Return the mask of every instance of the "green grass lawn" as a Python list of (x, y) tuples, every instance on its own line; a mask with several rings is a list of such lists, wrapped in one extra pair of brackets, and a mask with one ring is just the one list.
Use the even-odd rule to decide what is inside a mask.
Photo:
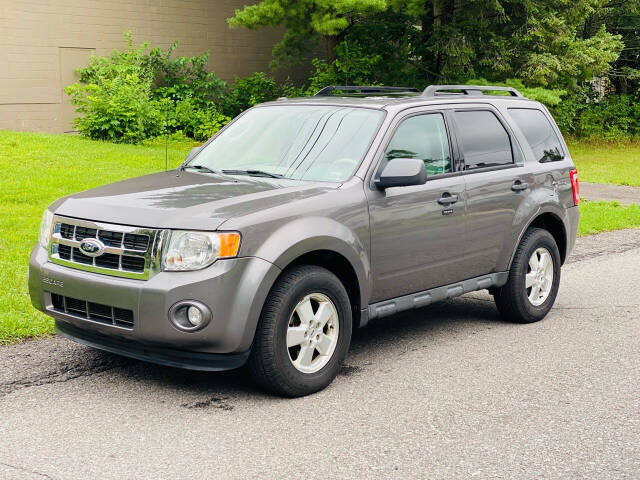
[[(36, 240), (40, 218), (45, 208), (56, 199), (62, 196), (111, 182), (164, 169), (164, 147), (163, 143), (137, 146), (112, 144), (87, 140), (82, 137), (0, 131), (0, 284), (4, 285), (0, 298), (0, 344), (53, 333), (53, 323), (48, 317), (35, 311), (30, 304), (27, 289), (28, 256)], [(619, 177), (630, 179), (629, 183), (640, 185), (640, 174), (637, 170), (640, 148), (627, 146), (588, 149), (585, 145), (572, 144), (571, 148), (579, 168), (581, 181), (603, 181), (616, 178), (612, 172), (635, 172), (635, 176)], [(582, 217), (579, 234), (583, 235), (607, 230), (640, 226), (640, 206), (622, 207), (615, 204), (582, 201), (580, 206)], [(180, 164), (193, 144), (189, 143), (171, 143), (168, 150), (170, 168)], [(610, 158), (617, 167), (610, 169), (600, 168), (600, 158)], [(601, 180), (599, 174), (605, 175)]]
[[(0, 344), (24, 338), (49, 334), (53, 332), (52, 320), (31, 308), (27, 290), (28, 257), (37, 237), (38, 227), (42, 213), (49, 204), (59, 197), (107, 183), (144, 174), (164, 170), (165, 152), (164, 144), (142, 146), (120, 145), (87, 140), (78, 136), (37, 134), (0, 131), (0, 283), (3, 287), (0, 297)], [(193, 144), (170, 143), (168, 151), (169, 166), (177, 166), (183, 161)]]
[(640, 204), (636, 204), (625, 206), (620, 205), (618, 202), (591, 202), (582, 200), (579, 205), (581, 215), (578, 235), (583, 236), (613, 230), (629, 228), (636, 228), (640, 227)]
[(640, 186), (640, 142), (628, 142), (616, 143), (570, 140), (568, 142), (569, 149), (579, 172), (579, 181), (588, 182), (635, 186)]

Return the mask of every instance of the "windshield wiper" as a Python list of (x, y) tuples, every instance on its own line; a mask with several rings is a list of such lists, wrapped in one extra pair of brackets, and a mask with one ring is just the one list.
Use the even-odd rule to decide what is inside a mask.
[(234, 170), (224, 169), (221, 173), (232, 175), (247, 175), (264, 176), (272, 178), (284, 178), (284, 176), (280, 174), (277, 174), (261, 170), (254, 169), (238, 170)]
[(180, 170), (184, 170), (188, 168), (192, 168), (198, 170), (208, 173), (215, 174), (221, 174), (222, 172), (215, 170), (212, 169), (203, 165), (184, 165), (180, 167)]

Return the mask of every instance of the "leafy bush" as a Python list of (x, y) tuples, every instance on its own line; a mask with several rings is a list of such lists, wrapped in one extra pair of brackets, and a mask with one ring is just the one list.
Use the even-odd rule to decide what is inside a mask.
[(640, 138), (640, 94), (631, 95), (625, 94), (610, 95), (600, 98), (589, 87), (571, 92), (563, 97), (560, 103), (550, 107), (551, 112), (563, 133), (579, 138), (610, 140), (631, 140)]
[(631, 138), (640, 138), (640, 95), (627, 95), (612, 95), (604, 98), (597, 102), (591, 102), (583, 105), (578, 113), (573, 132), (576, 136), (590, 138), (618, 139)]
[(263, 72), (255, 72), (244, 78), (236, 77), (233, 83), (225, 95), (220, 98), (220, 107), (225, 115), (235, 117), (243, 111), (257, 104), (274, 100), (280, 97), (295, 97), (303, 95), (303, 89), (297, 87), (288, 79), (279, 85), (274, 78)]
[(174, 42), (165, 53), (159, 48), (153, 49), (149, 54), (158, 86), (153, 91), (153, 97), (158, 100), (169, 99), (175, 102), (188, 99), (192, 100), (198, 107), (209, 107), (226, 95), (227, 85), (212, 72), (208, 72), (206, 68), (209, 56), (208, 52), (200, 56), (188, 57), (172, 57), (178, 42)]
[[(199, 141), (206, 140), (242, 111), (257, 104), (283, 96), (290, 97), (309, 95), (328, 85), (377, 85), (381, 84), (424, 87), (419, 71), (411, 65), (402, 70), (402, 62), (409, 47), (403, 43), (391, 48), (366, 49), (362, 47), (364, 40), (380, 36), (390, 38), (397, 34), (396, 29), (406, 29), (406, 20), (399, 13), (393, 22), (355, 28), (335, 49), (335, 57), (332, 61), (313, 59), (313, 68), (305, 87), (298, 87), (288, 80), (280, 84), (265, 72), (256, 72), (244, 78), (237, 77), (229, 86), (206, 68), (209, 54), (191, 57), (175, 57), (176, 42), (165, 50), (150, 47), (146, 42), (135, 48), (129, 33), (125, 33), (126, 49), (115, 50), (108, 57), (92, 57), (87, 67), (79, 70), (80, 82), (65, 88), (79, 114), (74, 123), (81, 133), (91, 138), (119, 142), (134, 143), (161, 135), (184, 135)], [(519, 79), (507, 79), (503, 83), (477, 79), (460, 79), (459, 83), (514, 86), (529, 98), (542, 102), (549, 108), (562, 131), (574, 137), (614, 139), (640, 138), (640, 93), (608, 96), (598, 101), (594, 91), (589, 86), (569, 90), (547, 87), (533, 87)], [(393, 56), (394, 48), (402, 52), (399, 59)]]
[(244, 110), (259, 103), (276, 99), (279, 95), (279, 90), (275, 79), (262, 72), (256, 72), (245, 78), (236, 77), (228, 93), (221, 101), (221, 107), (224, 113), (231, 116), (235, 116)]
[(83, 135), (95, 139), (127, 143), (134, 143), (163, 134), (181, 133), (197, 140), (206, 140), (228, 122), (229, 118), (221, 113), (216, 105), (226, 94), (227, 85), (206, 68), (209, 54), (193, 57), (172, 57), (176, 43), (164, 51), (158, 48), (150, 49), (148, 42), (134, 48), (130, 33), (125, 33), (126, 47), (123, 51), (115, 50), (107, 57), (92, 57), (87, 67), (79, 70), (81, 81), (64, 89), (80, 114), (73, 123)]
[(93, 70), (84, 77), (91, 76), (92, 83), (71, 85), (65, 89), (80, 115), (74, 120), (74, 124), (82, 134), (90, 138), (125, 143), (137, 143), (146, 138), (160, 134), (162, 130), (162, 115), (150, 97), (152, 81), (142, 66), (125, 62), (114, 65), (98, 65), (101, 61), (92, 59), (89, 67)]
[(185, 135), (199, 141), (206, 140), (226, 124), (229, 120), (251, 106), (283, 96), (300, 96), (303, 90), (296, 87), (288, 80), (281, 84), (264, 72), (256, 72), (245, 78), (236, 77), (231, 87), (206, 69), (209, 53), (192, 57), (173, 57), (177, 42), (166, 50), (150, 48), (148, 42), (135, 47), (128, 31), (125, 35), (126, 47), (123, 51), (115, 50), (108, 57), (91, 57), (88, 67), (79, 70), (81, 81), (65, 89), (80, 116), (73, 122), (81, 133), (91, 138), (118, 142), (133, 143), (162, 134), (171, 135)]
[(199, 141), (204, 141), (212, 136), (231, 119), (219, 112), (213, 104), (207, 106), (201, 107), (197, 105), (197, 101), (191, 98), (187, 98), (169, 106), (171, 107), (166, 111), (166, 117), (167, 127), (169, 132), (179, 132), (186, 136)]
[(309, 86), (307, 90), (307, 94), (312, 94), (324, 87), (328, 85), (377, 85), (381, 84), (380, 80), (375, 76), (382, 57), (379, 55), (367, 55), (363, 49), (357, 46), (352, 46), (347, 42), (342, 42), (336, 48), (336, 59), (330, 62), (316, 58), (312, 61), (314, 69), (309, 78)]

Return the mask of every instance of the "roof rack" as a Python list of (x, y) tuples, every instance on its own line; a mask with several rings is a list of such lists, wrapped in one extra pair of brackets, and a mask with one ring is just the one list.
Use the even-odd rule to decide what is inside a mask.
[(483, 91), (501, 91), (508, 92), (511, 96), (518, 97), (524, 97), (519, 91), (512, 87), (496, 86), (472, 85), (430, 85), (423, 91), (422, 96), (425, 97), (432, 97), (440, 95), (460, 95), (457, 93), (450, 92), (453, 90), (459, 90), (462, 95), (475, 96), (480, 96), (484, 95)]
[(330, 85), (332, 86), (327, 86), (316, 92), (314, 96), (329, 96), (332, 91), (342, 91), (366, 94), (367, 93), (419, 93), (420, 90), (410, 87), (377, 86), (338, 86)]

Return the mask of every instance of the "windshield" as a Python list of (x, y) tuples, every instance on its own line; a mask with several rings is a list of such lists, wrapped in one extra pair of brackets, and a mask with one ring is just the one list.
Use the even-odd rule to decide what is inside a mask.
[(189, 166), (201, 165), (213, 171), (235, 174), (252, 174), (283, 177), (292, 179), (339, 182), (347, 180), (354, 172), (365, 153), (385, 113), (375, 109), (332, 106), (283, 106), (258, 107), (249, 111), (234, 122), (190, 161)]

